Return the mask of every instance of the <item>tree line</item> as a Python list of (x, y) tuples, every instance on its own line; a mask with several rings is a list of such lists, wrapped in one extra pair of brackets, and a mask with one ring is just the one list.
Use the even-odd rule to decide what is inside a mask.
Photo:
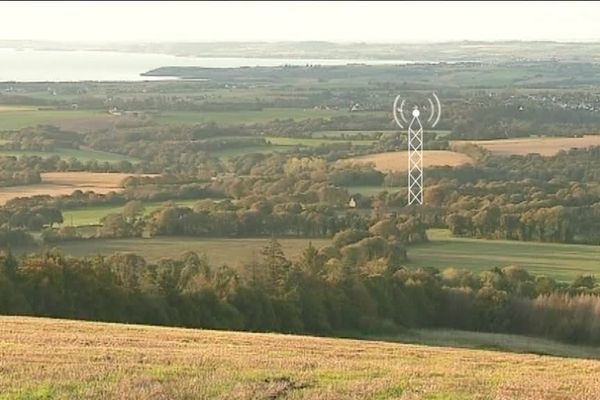
[(353, 263), (346, 259), (327, 259), (325, 252), (309, 245), (296, 260), (288, 260), (277, 240), (271, 240), (263, 249), (258, 260), (248, 263), (241, 269), (233, 269), (225, 265), (214, 268), (205, 257), (186, 252), (179, 258), (149, 263), (139, 256), (129, 253), (80, 258), (67, 257), (55, 251), (18, 258), (5, 251), (0, 258), (0, 313), (218, 329), (335, 335), (346, 334), (389, 334), (405, 328), (432, 327), (535, 335), (574, 343), (599, 344), (600, 290), (594, 277), (582, 276), (569, 283), (562, 283), (543, 276), (534, 276), (519, 267), (498, 268), (478, 274), (462, 270), (406, 269), (396, 259), (374, 258), (366, 262)]

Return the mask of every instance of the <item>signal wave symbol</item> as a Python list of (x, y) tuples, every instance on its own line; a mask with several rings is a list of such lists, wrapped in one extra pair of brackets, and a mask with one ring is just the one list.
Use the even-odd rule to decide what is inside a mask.
[[(407, 101), (398, 95), (394, 100), (393, 109), (393, 113), (394, 119), (398, 126), (403, 129), (407, 124), (408, 142), (408, 205), (418, 204), (423, 205), (423, 126), (420, 119), (421, 113), (418, 105), (414, 105), (412, 113), (412, 118), (407, 119), (404, 113), (404, 108)], [(441, 117), (441, 104), (436, 94), (432, 93), (434, 99), (428, 98), (429, 108), (423, 107), (428, 110), (429, 114), (426, 123), (432, 128), (437, 125)]]

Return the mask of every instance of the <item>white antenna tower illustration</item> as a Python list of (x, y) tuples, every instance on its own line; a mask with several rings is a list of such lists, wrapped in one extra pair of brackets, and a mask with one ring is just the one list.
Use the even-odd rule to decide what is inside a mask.
[[(405, 100), (398, 95), (394, 100), (393, 109), (394, 120), (402, 130), (407, 123), (408, 143), (408, 205), (418, 204), (423, 205), (423, 126), (420, 119), (421, 113), (420, 109), (418, 105), (414, 105), (410, 121), (405, 117), (404, 112)], [(441, 104), (437, 95), (433, 93), (434, 102), (431, 98), (427, 99), (429, 103), (429, 116), (426, 122), (432, 128), (436, 126), (440, 119), (441, 115)]]

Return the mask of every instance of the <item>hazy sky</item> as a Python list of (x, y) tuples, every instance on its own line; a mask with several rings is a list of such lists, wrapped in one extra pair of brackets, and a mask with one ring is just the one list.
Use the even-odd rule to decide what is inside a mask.
[(238, 41), (319, 40), (330, 41), (403, 42), (470, 40), (600, 40), (600, 2), (396, 2), (278, 2), (75, 2), (2, 2), (0, 4), (0, 39), (18, 39), (88, 41)]

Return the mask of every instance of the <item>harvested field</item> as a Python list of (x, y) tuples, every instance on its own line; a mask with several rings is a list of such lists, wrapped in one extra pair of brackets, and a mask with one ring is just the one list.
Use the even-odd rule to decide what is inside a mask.
[(118, 191), (122, 189), (121, 182), (126, 178), (133, 175), (125, 173), (103, 173), (81, 172), (51, 172), (49, 173), (42, 173), (42, 183), (36, 184), (0, 188), (0, 204), (5, 204), (8, 200), (19, 197), (28, 197), (38, 195), (46, 195), (55, 196), (72, 194), (75, 190), (88, 191), (92, 191), (103, 194), (113, 191)]
[(470, 143), (478, 145), (497, 155), (526, 155), (532, 153), (537, 153), (543, 156), (551, 156), (556, 154), (562, 150), (568, 150), (572, 148), (585, 148), (595, 146), (600, 146), (600, 135), (586, 135), (580, 138), (562, 137), (550, 137), (530, 138), (510, 139), (488, 140), (464, 141), (454, 141), (453, 144)]
[[(408, 156), (407, 151), (400, 151), (398, 152), (390, 152), (367, 155), (344, 160), (345, 161), (364, 163), (373, 163), (376, 169), (385, 172), (395, 172), (408, 170)], [(469, 156), (458, 152), (438, 150), (424, 151), (423, 164), (425, 168), (437, 166), (457, 166), (474, 162)]]
[(600, 389), (600, 361), (587, 360), (481, 350), (435, 347), (370, 341), (308, 337), (289, 335), (199, 330), (19, 317), (0, 317), (0, 398), (5, 399), (333, 399), (522, 399), (572, 400), (596, 399)]

